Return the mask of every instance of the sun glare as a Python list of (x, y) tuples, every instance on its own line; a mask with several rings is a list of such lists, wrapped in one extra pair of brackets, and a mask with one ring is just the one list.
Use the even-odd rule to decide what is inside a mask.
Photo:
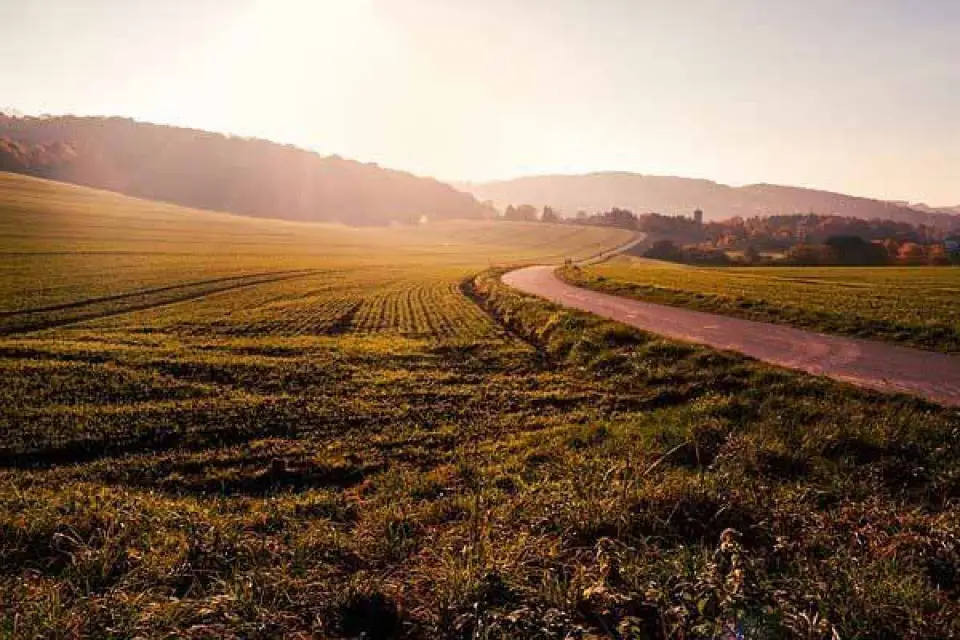
[(193, 125), (200, 123), (211, 128), (290, 141), (302, 139), (303, 123), (313, 118), (323, 118), (328, 111), (340, 109), (343, 92), (369, 76), (370, 61), (376, 54), (379, 40), (369, 1), (363, 0), (352, 2), (293, 0), (259, 0), (247, 6), (225, 15), (222, 27), (208, 37), (181, 67), (181, 82), (189, 87), (186, 94), (195, 99), (185, 100), (185, 95), (155, 94), (151, 109), (155, 119), (174, 124)]

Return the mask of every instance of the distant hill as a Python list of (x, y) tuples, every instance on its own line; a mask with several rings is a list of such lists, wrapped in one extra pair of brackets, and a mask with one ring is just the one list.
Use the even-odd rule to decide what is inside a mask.
[(894, 204), (910, 208), (919, 211), (931, 213), (943, 213), (953, 215), (960, 215), (960, 205), (943, 207), (932, 207), (924, 203), (911, 203), (907, 201), (890, 201)]
[(960, 225), (960, 218), (947, 211), (924, 211), (889, 202), (805, 188), (763, 184), (733, 187), (708, 180), (646, 175), (622, 172), (603, 172), (583, 175), (558, 175), (527, 177), (504, 181), (458, 185), (482, 200), (489, 200), (501, 207), (511, 204), (531, 203), (538, 206), (550, 205), (570, 217), (580, 211), (595, 212), (617, 207), (628, 208), (636, 213), (691, 214), (696, 208), (703, 209), (706, 220), (719, 220), (737, 216), (746, 217), (801, 213), (848, 216), (865, 219), (883, 219), (948, 228)]
[(424, 215), (431, 220), (481, 217), (485, 210), (473, 197), (439, 181), (332, 156), (326, 157), (302, 149), (261, 140), (232, 137), (204, 131), (149, 124), (121, 118), (57, 117), (25, 118), (0, 115), (0, 170), (20, 173), (114, 191), (133, 196), (198, 208), (220, 210), (244, 215), (307, 221), (337, 222), (354, 225), (376, 225), (417, 221)]

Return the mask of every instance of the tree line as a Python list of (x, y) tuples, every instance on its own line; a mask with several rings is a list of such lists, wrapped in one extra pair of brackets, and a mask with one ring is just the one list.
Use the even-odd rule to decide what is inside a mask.
[(381, 225), (456, 218), (483, 218), (490, 213), (474, 197), (439, 181), (335, 156), (324, 156), (295, 146), (204, 131), (149, 124), (123, 118), (73, 117), (13, 117), (0, 114), (0, 169), (119, 192), (131, 196), (244, 215), (308, 221), (337, 222), (354, 225)]
[(960, 220), (955, 229), (944, 229), (928, 225), (889, 220), (869, 219), (811, 213), (731, 218), (723, 221), (702, 222), (703, 213), (698, 210), (689, 216), (671, 216), (654, 213), (636, 214), (627, 209), (616, 208), (592, 214), (581, 211), (573, 218), (563, 218), (552, 208), (525, 204), (507, 206), (502, 216), (504, 220), (533, 221), (615, 227), (647, 233), (652, 241), (646, 255), (653, 258), (678, 262), (725, 265), (731, 264), (864, 265), (901, 264), (905, 265), (944, 264), (960, 261), (957, 251), (951, 251), (954, 236), (960, 235)]

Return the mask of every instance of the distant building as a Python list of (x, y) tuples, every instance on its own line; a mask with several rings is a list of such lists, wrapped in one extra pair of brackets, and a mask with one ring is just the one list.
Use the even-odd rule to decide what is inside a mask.
[(698, 225), (703, 225), (703, 211), (699, 209), (696, 209), (693, 214), (695, 223)]

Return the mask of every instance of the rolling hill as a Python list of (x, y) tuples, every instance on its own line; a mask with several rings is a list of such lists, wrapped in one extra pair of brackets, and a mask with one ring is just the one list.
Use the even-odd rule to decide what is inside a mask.
[(181, 295), (184, 285), (234, 285), (236, 279), (317, 271), (342, 286), (349, 271), (372, 277), (371, 291), (381, 288), (379, 283), (410, 274), (423, 277), (434, 264), (454, 289), (458, 279), (498, 263), (515, 264), (536, 261), (560, 262), (566, 257), (588, 257), (629, 241), (631, 233), (623, 230), (526, 223), (461, 220), (389, 227), (355, 228), (343, 225), (254, 218), (182, 207), (54, 181), (0, 171), (0, 337), (12, 327), (42, 325), (87, 314), (87, 310), (141, 305), (145, 292), (159, 294), (162, 301)]
[(758, 184), (734, 187), (703, 179), (645, 175), (625, 172), (603, 172), (581, 175), (554, 175), (526, 177), (504, 181), (458, 185), (482, 200), (489, 200), (500, 206), (525, 203), (553, 206), (569, 217), (581, 210), (592, 212), (623, 206), (638, 213), (688, 214), (699, 207), (709, 221), (739, 216), (746, 217), (778, 214), (811, 213), (847, 216), (868, 219), (886, 219), (948, 228), (960, 225), (960, 217), (947, 211), (914, 209), (901, 204), (812, 189), (768, 184)]
[(955, 215), (960, 215), (960, 205), (941, 207), (932, 207), (924, 203), (912, 203), (905, 201), (892, 201), (893, 204), (910, 208), (918, 211), (930, 213), (941, 213)]
[(366, 226), (418, 221), (424, 216), (432, 220), (482, 217), (485, 209), (472, 197), (438, 181), (333, 156), (326, 157), (300, 148), (262, 140), (232, 137), (204, 131), (149, 124), (121, 118), (63, 117), (13, 117), (0, 114), (0, 169), (191, 207), (224, 211), (241, 215)]

